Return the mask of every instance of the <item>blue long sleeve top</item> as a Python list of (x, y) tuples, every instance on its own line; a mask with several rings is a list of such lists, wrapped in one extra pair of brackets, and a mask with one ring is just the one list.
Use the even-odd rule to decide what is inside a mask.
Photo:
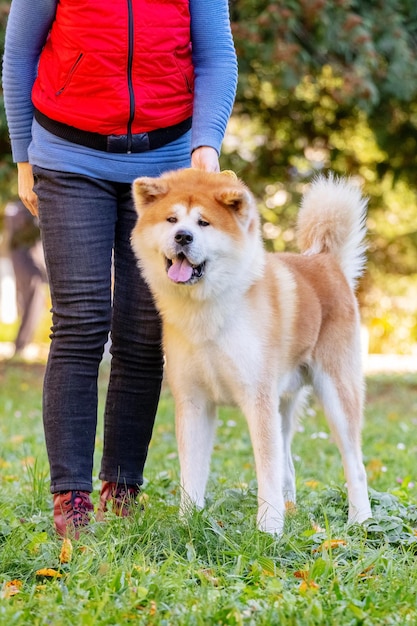
[(160, 148), (143, 153), (121, 154), (102, 152), (66, 141), (48, 132), (34, 120), (31, 93), (37, 70), (38, 59), (54, 18), (58, 0), (13, 0), (7, 25), (3, 63), (3, 81), (4, 99), (14, 162), (29, 162), (48, 169), (77, 173), (97, 178), (129, 183), (139, 175), (155, 175), (172, 168), (171, 163), (189, 165), (191, 151), (200, 146), (211, 146), (219, 152), (235, 98), (237, 79), (237, 60), (231, 32), (227, 0), (190, 0), (191, 30), (195, 81), (192, 129), (180, 138)]

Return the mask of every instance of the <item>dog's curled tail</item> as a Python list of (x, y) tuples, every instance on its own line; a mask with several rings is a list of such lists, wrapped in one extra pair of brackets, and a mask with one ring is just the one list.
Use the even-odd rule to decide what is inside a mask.
[(303, 197), (298, 217), (297, 228), (297, 242), (301, 252), (309, 255), (326, 252), (334, 256), (337, 260), (350, 285), (354, 290), (358, 278), (362, 275), (366, 260), (365, 256), (366, 246), (365, 242), (366, 230), (365, 220), (366, 216), (367, 201), (362, 195), (360, 189), (346, 178), (338, 178), (331, 174), (327, 177), (320, 175), (315, 178)]

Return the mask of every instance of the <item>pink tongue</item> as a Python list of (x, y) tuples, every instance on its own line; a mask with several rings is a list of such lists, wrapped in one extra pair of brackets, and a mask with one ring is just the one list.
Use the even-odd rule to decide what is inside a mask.
[(185, 258), (181, 259), (175, 259), (170, 267), (168, 271), (168, 277), (175, 282), (179, 283), (183, 282), (187, 282), (192, 276), (193, 268)]

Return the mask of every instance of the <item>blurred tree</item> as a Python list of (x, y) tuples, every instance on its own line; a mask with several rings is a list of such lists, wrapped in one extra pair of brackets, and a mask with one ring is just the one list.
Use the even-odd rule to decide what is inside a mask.
[(291, 248), (294, 235), (293, 228), (300, 194), (304, 185), (318, 171), (333, 170), (340, 174), (357, 177), (369, 198), (369, 269), (360, 293), (363, 312), (372, 331), (371, 349), (379, 349), (381, 342), (390, 342), (389, 349), (407, 349), (409, 343), (417, 340), (416, 308), (417, 229), (417, 4), (414, 0), (230, 0), (236, 49), (238, 53), (240, 78), (234, 116), (225, 148), (225, 166), (235, 169), (257, 194), (264, 219), (264, 235), (270, 249)]
[[(263, 216), (265, 241), (271, 249), (291, 248), (298, 201), (304, 185), (317, 171), (331, 169), (340, 174), (357, 177), (369, 198), (369, 269), (360, 293), (363, 312), (374, 338), (373, 350), (385, 343), (389, 349), (406, 350), (410, 341), (417, 341), (417, 200), (417, 0), (230, 0), (234, 36), (239, 59), (240, 76), (235, 111), (224, 147), (222, 165), (235, 170), (256, 193)], [(7, 197), (15, 194), (15, 169), (12, 164), (4, 111), (0, 105), (0, 213)], [(10, 2), (0, 0), (0, 44), (2, 53), (4, 33)]]

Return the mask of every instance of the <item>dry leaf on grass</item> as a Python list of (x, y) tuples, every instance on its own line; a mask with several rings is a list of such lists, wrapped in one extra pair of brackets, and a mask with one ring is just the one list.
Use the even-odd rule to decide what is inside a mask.
[(20, 592), (23, 585), (22, 581), (15, 579), (14, 580), (6, 582), (3, 587), (1, 594), (1, 597), (6, 598), (6, 599), (11, 597), (19, 593)]
[(62, 544), (59, 560), (60, 560), (60, 563), (65, 564), (70, 562), (72, 557), (73, 548), (71, 540), (68, 538), (64, 538)]
[(43, 568), (36, 571), (36, 576), (40, 577), (51, 578), (61, 578), (62, 574), (56, 570), (51, 568)]

